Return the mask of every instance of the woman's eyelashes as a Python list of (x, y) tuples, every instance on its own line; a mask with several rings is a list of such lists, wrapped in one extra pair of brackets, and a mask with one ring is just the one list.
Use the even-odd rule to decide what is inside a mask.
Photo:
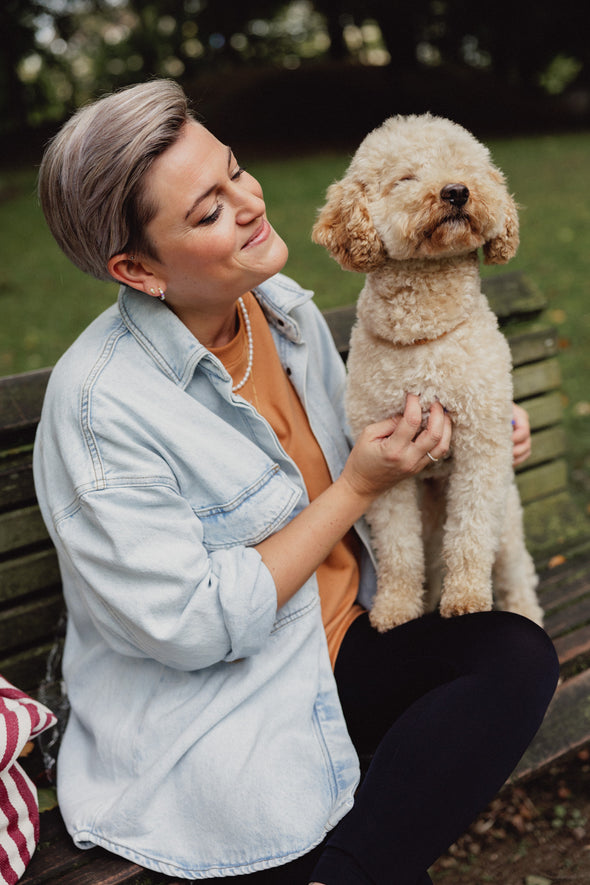
[(203, 226), (213, 224), (220, 216), (222, 212), (223, 208), (223, 204), (217, 204), (214, 210), (208, 215), (204, 217), (198, 221), (198, 226)]
[[(223, 209), (223, 203), (218, 203), (212, 212), (199, 220), (198, 225), (202, 226), (205, 225), (209, 225), (215, 222), (220, 216)], [(246, 171), (244, 167), (239, 167), (230, 175), (231, 181), (238, 181), (242, 174)]]

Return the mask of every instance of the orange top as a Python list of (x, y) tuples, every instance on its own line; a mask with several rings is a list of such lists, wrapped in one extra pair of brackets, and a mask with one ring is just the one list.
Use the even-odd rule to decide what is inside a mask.
[[(272, 336), (263, 312), (252, 293), (247, 293), (243, 298), (249, 316), (254, 347), (252, 371), (248, 380), (238, 393), (250, 402), (272, 427), (285, 451), (297, 465), (303, 477), (310, 501), (316, 497), (330, 485), (332, 480), (323, 454), (312, 431), (305, 411), (294, 388), (280, 362)], [(343, 637), (350, 624), (364, 610), (355, 602), (359, 581), (358, 552), (356, 536), (350, 531), (334, 548), (316, 572), (318, 582), (323, 621), (331, 661), (333, 666)], [(238, 333), (226, 346), (210, 349), (222, 362), (236, 384), (240, 383), (246, 372), (248, 363), (248, 339), (242, 315), (238, 307), (239, 323)]]

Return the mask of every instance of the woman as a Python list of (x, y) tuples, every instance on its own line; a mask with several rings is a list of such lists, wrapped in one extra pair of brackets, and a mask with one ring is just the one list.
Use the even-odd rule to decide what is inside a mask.
[[(428, 867), (502, 785), (541, 722), (556, 682), (556, 657), (545, 632), (518, 616), (496, 612), (443, 620), (431, 615), (381, 636), (369, 627), (366, 611), (374, 591), (374, 570), (362, 515), (379, 493), (449, 452), (450, 418), (436, 405), (422, 431), (420, 402), (410, 395), (404, 414), (368, 428), (350, 450), (342, 404), (344, 369), (310, 294), (280, 274), (288, 249), (267, 220), (260, 186), (213, 135), (191, 117), (183, 92), (171, 81), (153, 81), (104, 98), (74, 115), (47, 149), (40, 172), (40, 195), (46, 218), (59, 245), (81, 270), (122, 283), (118, 303), (93, 322), (59, 362), (51, 377), (35, 449), (35, 474), (41, 509), (58, 551), (69, 617), (63, 669), (72, 710), (60, 752), (58, 779), (60, 806), (70, 833), (81, 848), (97, 844), (163, 873), (183, 878), (247, 877), (246, 882), (425, 884)], [(514, 457), (525, 458), (530, 444), (526, 417), (518, 411)], [(359, 791), (358, 753), (375, 753)]]

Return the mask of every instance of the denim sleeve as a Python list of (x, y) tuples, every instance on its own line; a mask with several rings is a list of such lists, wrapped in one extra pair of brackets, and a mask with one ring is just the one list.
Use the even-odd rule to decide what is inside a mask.
[(141, 485), (105, 489), (84, 494), (77, 505), (61, 517), (56, 526), (63, 568), (68, 569), (68, 585), (73, 591), (68, 602), (73, 616), (91, 622), (109, 644), (121, 654), (149, 657), (171, 667), (187, 671), (206, 667), (223, 660), (229, 661), (255, 654), (268, 638), (276, 618), (277, 600), (273, 579), (255, 549), (238, 544), (209, 553), (202, 544), (202, 527), (187, 501), (170, 487), (147, 482)]

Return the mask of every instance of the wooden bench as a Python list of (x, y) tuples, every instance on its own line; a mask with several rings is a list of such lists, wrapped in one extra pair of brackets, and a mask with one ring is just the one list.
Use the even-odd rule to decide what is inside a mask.
[[(541, 572), (540, 595), (547, 614), (546, 626), (558, 649), (563, 679), (542, 728), (514, 776), (523, 777), (590, 739), (590, 522), (576, 509), (568, 488), (564, 433), (561, 424), (561, 401), (557, 333), (544, 319), (545, 299), (521, 274), (503, 274), (486, 281), (485, 290), (511, 345), (514, 364), (515, 398), (529, 410), (533, 432), (533, 456), (518, 473), (529, 547)], [(57, 559), (36, 505), (31, 466), (33, 441), (50, 369), (0, 379), (0, 674), (51, 705), (51, 688), (59, 688), (59, 665), (63, 605)], [(97, 848), (87, 852), (76, 850), (66, 833), (57, 808), (41, 814), (41, 843), (22, 881), (26, 885), (49, 882), (79, 885), (83, 883), (130, 883), (150, 885), (180, 881), (152, 873)], [(354, 314), (354, 306), (325, 312), (336, 342), (344, 358)], [(39, 752), (32, 773), (42, 777)], [(554, 556), (564, 557), (560, 565), (549, 567)]]

